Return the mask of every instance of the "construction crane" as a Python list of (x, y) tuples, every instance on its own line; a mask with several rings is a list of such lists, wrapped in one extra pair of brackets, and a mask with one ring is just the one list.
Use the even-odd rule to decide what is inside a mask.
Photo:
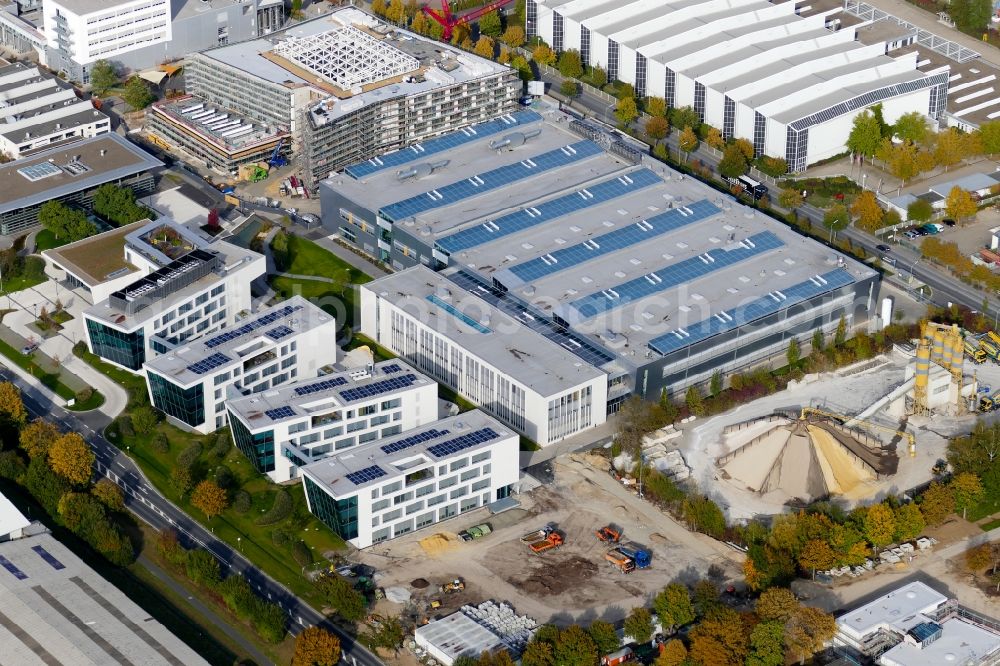
[(422, 7), (422, 12), (443, 27), (442, 39), (449, 42), (456, 27), (470, 23), (493, 11), (511, 3), (514, 0), (496, 0), (466, 14), (459, 16), (453, 14), (448, 0), (440, 0), (441, 10), (436, 10), (426, 5)]
[(849, 421), (855, 423), (862, 424), (868, 427), (881, 430), (901, 437), (906, 439), (908, 444), (908, 452), (911, 457), (915, 456), (915, 437), (913, 434), (873, 422), (859, 419), (811, 407), (805, 407), (801, 409), (800, 420), (805, 420), (808, 415), (814, 415), (821, 416), (837, 420), (845, 423)]

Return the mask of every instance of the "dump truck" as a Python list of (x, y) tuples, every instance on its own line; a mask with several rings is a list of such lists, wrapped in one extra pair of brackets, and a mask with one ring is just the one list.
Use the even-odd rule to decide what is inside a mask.
[(617, 651), (604, 656), (601, 659), (601, 666), (620, 666), (618, 665), (634, 660), (634, 655), (633, 650), (629, 647), (625, 647)]
[(605, 560), (622, 573), (625, 574), (631, 573), (636, 568), (634, 560), (630, 557), (617, 549), (614, 549), (605, 554)]
[(602, 542), (607, 543), (618, 543), (622, 535), (621, 529), (609, 524), (597, 530), (596, 533), (597, 538)]
[(990, 412), (1000, 408), (1000, 389), (990, 395), (980, 398), (980, 400), (978, 408), (980, 412)]
[(465, 587), (464, 581), (459, 577), (440, 586), (440, 592), (449, 593), (464, 591)]
[(986, 352), (979, 346), (972, 341), (967, 339), (964, 343), (964, 350), (966, 355), (976, 364), (983, 363), (987, 358)]
[(619, 546), (617, 550), (629, 557), (635, 562), (635, 567), (641, 569), (648, 568), (651, 564), (651, 553), (646, 549), (636, 544), (631, 543), (623, 546)]
[(990, 342), (996, 346), (1000, 347), (1000, 336), (995, 331), (989, 330), (986, 335)]
[(489, 535), (492, 531), (491, 527), (488, 523), (484, 523), (472, 527), (467, 530), (459, 531), (459, 537), (466, 541), (474, 540)]
[(980, 347), (988, 357), (996, 361), (1000, 361), (1000, 347), (985, 339), (983, 339), (978, 342)]
[(521, 537), (521, 542), (526, 544), (536, 554), (561, 546), (564, 541), (562, 535), (550, 526), (527, 534)]

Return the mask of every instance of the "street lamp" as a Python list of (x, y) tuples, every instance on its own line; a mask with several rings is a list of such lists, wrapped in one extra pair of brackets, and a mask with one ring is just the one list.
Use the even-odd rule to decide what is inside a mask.
[(237, 538), (238, 545), (238, 549), (242, 552), (241, 543), (241, 538), (239, 535)]

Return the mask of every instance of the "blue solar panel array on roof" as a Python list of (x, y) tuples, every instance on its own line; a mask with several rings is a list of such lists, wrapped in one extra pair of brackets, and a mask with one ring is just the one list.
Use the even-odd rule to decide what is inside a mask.
[[(614, 360), (614, 356), (584, 337), (576, 334), (572, 331), (557, 324), (541, 312), (516, 298), (508, 292), (502, 292), (474, 274), (460, 270), (447, 276), (453, 283), (478, 297), (509, 315), (518, 319), (524, 325), (564, 348), (590, 364), (598, 367)], [(527, 311), (532, 317), (523, 317)]]
[(272, 312), (266, 314), (252, 321), (237, 328), (228, 330), (221, 333), (208, 340), (204, 343), (207, 347), (212, 348), (252, 332), (257, 329), (268, 325), (301, 309), (303, 306), (297, 305), (295, 306), (285, 306)]
[(427, 300), (441, 308), (445, 311), (476, 331), (482, 334), (488, 334), (492, 332), (489, 328), (483, 325), (462, 312), (454, 306), (444, 301), (435, 294), (427, 295)]
[(382, 367), (382, 372), (385, 374), (392, 374), (397, 373), (402, 371), (402, 367), (398, 364), (394, 363)]
[(209, 371), (222, 366), (233, 361), (230, 357), (222, 353), (216, 352), (201, 360), (187, 366), (187, 370), (199, 375), (201, 375)]
[(705, 199), (682, 208), (676, 208), (630, 225), (587, 240), (572, 246), (558, 250), (514, 266), (509, 269), (516, 277), (528, 282), (553, 274), (598, 257), (634, 245), (653, 240), (658, 236), (697, 222), (720, 212), (719, 208)]
[(396, 441), (390, 444), (384, 445), (380, 447), (383, 452), (387, 454), (391, 454), (443, 436), (449, 434), (450, 431), (446, 429), (443, 430), (432, 429)]
[(772, 232), (766, 231), (754, 235), (729, 248), (719, 248), (657, 270), (622, 284), (573, 301), (570, 306), (577, 311), (582, 319), (587, 319), (612, 309), (617, 308), (655, 293), (696, 280), (718, 270), (783, 246), (783, 242)]
[(286, 325), (280, 325), (266, 332), (266, 335), (273, 340), (277, 341), (292, 334), (294, 331)]
[(593, 141), (584, 140), (537, 155), (526, 157), (521, 161), (499, 167), (458, 181), (386, 206), (380, 209), (380, 214), (387, 219), (394, 222), (455, 203), (540, 174), (546, 171), (575, 163), (602, 152), (601, 148)]
[(0, 555), (0, 565), (7, 570), (19, 580), (24, 580), (28, 578), (28, 576), (4, 556)]
[(396, 376), (384, 380), (373, 382), (369, 384), (340, 391), (340, 394), (345, 401), (351, 401), (371, 397), (411, 386), (418, 380), (415, 374), (407, 374), (406, 375)]
[(374, 465), (346, 475), (347, 479), (356, 485), (361, 485), (367, 482), (386, 476), (386, 472), (378, 465)]
[(842, 288), (856, 281), (846, 269), (839, 268), (822, 275), (818, 275), (785, 289), (775, 290), (745, 305), (718, 313), (691, 326), (679, 328), (650, 341), (648, 345), (653, 351), (665, 355), (746, 324), (783, 309), (789, 308), (810, 298)]
[(498, 218), (479, 225), (462, 230), (438, 240), (437, 245), (447, 252), (452, 253), (474, 247), (535, 226), (565, 215), (594, 207), (606, 202), (660, 183), (661, 179), (649, 169), (641, 169), (630, 173), (614, 177), (583, 189)]
[(294, 391), (298, 396), (303, 396), (345, 385), (349, 382), (343, 377), (335, 377), (333, 378), (324, 380), (308, 385), (295, 388)]
[(542, 120), (541, 116), (534, 111), (526, 110), (506, 115), (499, 118), (470, 126), (421, 143), (350, 166), (345, 169), (346, 173), (356, 179), (360, 179), (375, 173), (427, 158), (433, 155), (473, 141), (486, 138), (514, 128)]
[(295, 416), (294, 410), (288, 406), (282, 406), (277, 408), (266, 410), (264, 414), (272, 420), (278, 420)]
[(498, 438), (498, 434), (491, 428), (484, 428), (462, 435), (428, 448), (428, 452), (437, 458), (441, 458), (489, 441)]
[(32, 550), (42, 558), (42, 559), (56, 570), (61, 570), (67, 567), (51, 554), (42, 546), (33, 546)]

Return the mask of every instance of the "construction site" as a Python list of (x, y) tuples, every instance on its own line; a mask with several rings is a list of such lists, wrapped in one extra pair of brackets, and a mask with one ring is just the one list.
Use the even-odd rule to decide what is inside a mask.
[(676, 443), (700, 487), (716, 498), (733, 520), (772, 514), (820, 500), (832, 500), (850, 506), (905, 492), (931, 480), (934, 466), (944, 457), (949, 438), (969, 431), (977, 414), (994, 409), (991, 387), (1000, 384), (1000, 365), (989, 363), (980, 343), (990, 344), (989, 335), (981, 340), (956, 326), (925, 322), (918, 339), (896, 347), (888, 354), (834, 372), (808, 376), (777, 393), (691, 427)]

